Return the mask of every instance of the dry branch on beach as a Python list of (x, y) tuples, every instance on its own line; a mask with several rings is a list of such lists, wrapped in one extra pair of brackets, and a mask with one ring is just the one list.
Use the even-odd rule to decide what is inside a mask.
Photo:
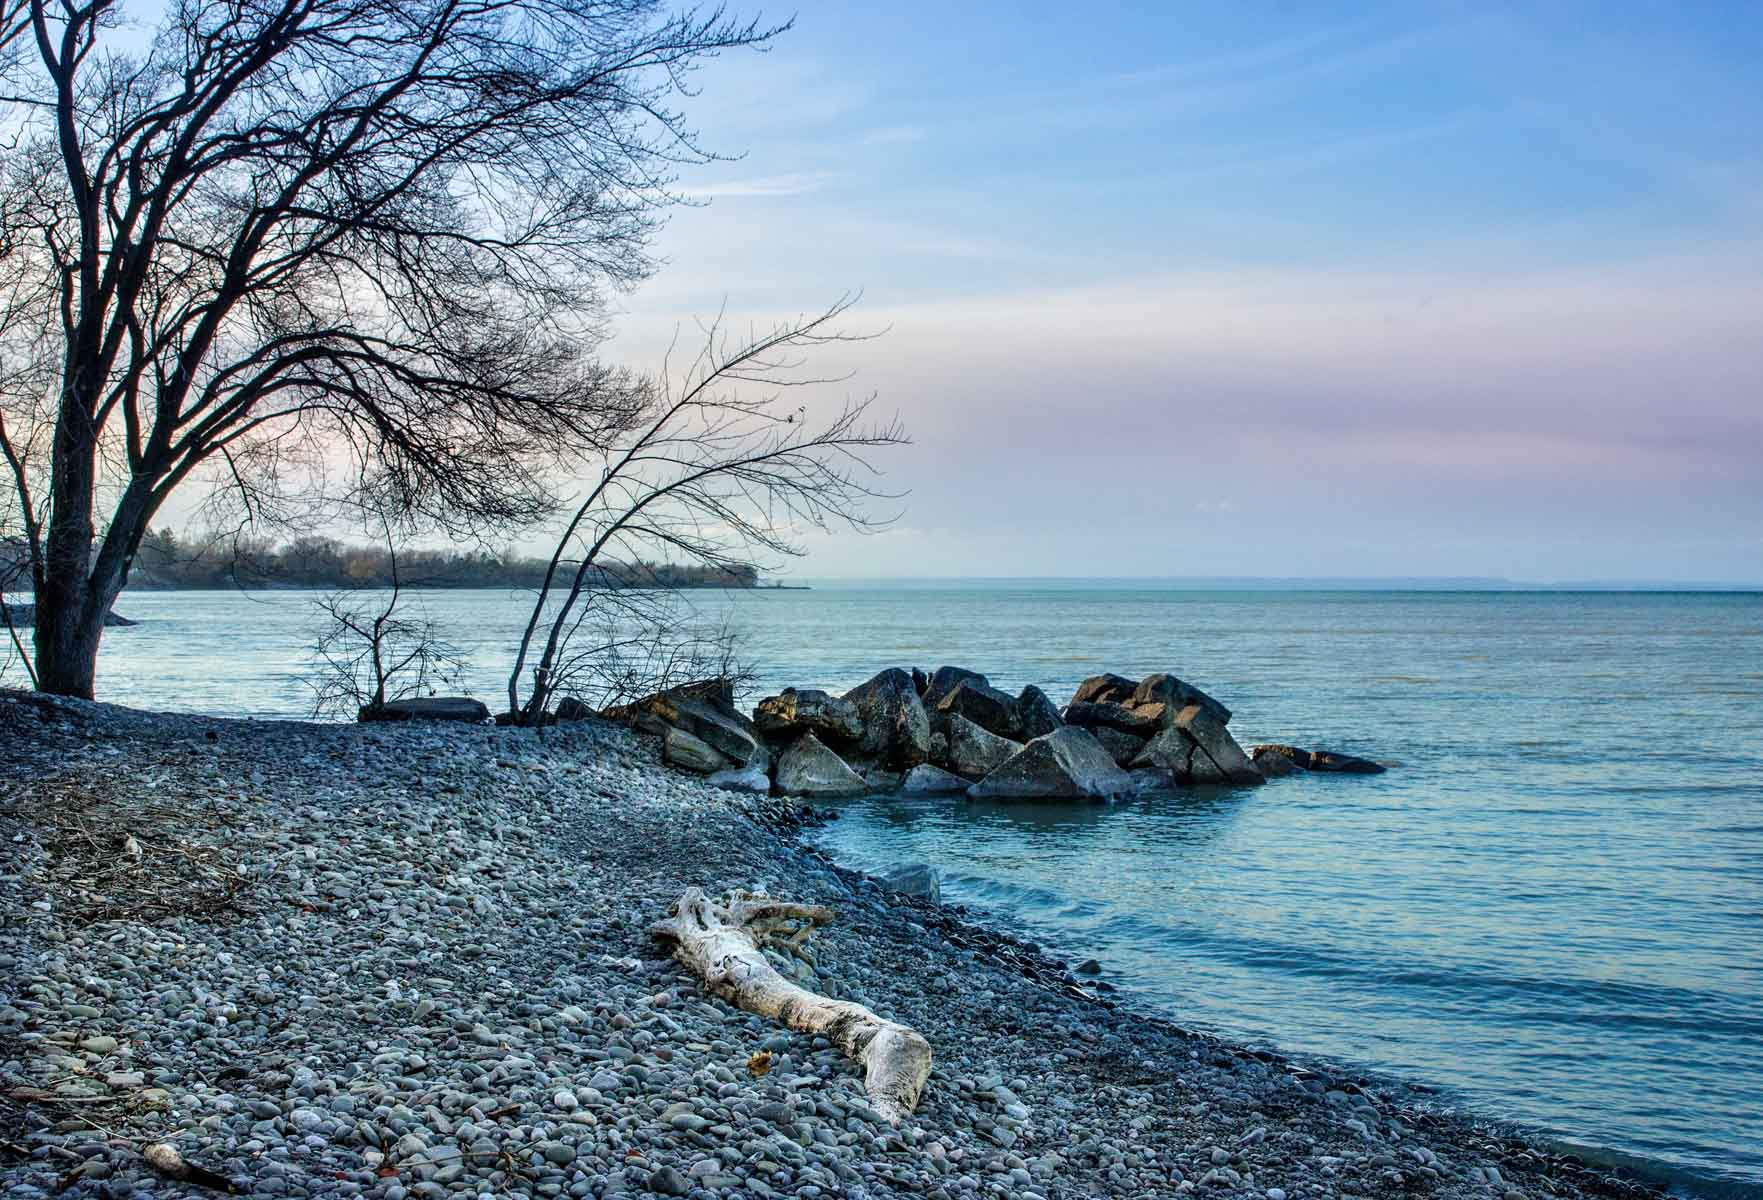
[(743, 1010), (777, 1021), (798, 1032), (826, 1037), (866, 1070), (866, 1087), (877, 1112), (896, 1124), (914, 1109), (930, 1073), (932, 1052), (928, 1042), (912, 1028), (884, 1019), (860, 1004), (831, 999), (788, 982), (772, 967), (760, 948), (766, 940), (802, 940), (833, 919), (832, 910), (738, 891), (726, 902), (713, 901), (699, 888), (688, 888), (672, 906), (672, 917), (651, 928), (656, 937), (673, 943), (676, 957), (714, 993)]

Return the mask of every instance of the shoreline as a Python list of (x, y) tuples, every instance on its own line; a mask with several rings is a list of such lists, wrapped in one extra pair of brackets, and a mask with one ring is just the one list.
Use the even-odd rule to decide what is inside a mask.
[[(0, 777), (5, 780), (0, 898), (21, 914), (0, 924), (0, 976), (21, 980), (18, 995), (0, 997), (0, 1179), (12, 1194), (91, 1194), (124, 1178), (164, 1194), (208, 1194), (153, 1177), (129, 1140), (169, 1134), (189, 1160), (281, 1195), (476, 1196), (486, 1180), (543, 1195), (1176, 1195), (1194, 1192), (1268, 1200), (1407, 1194), (1539, 1200), (1547, 1196), (1655, 1197), (1658, 1189), (1541, 1148), (1533, 1136), (1438, 1107), (1419, 1084), (1328, 1067), (1189, 1030), (1130, 997), (1080, 998), (1061, 962), (989, 928), (989, 915), (889, 894), (799, 837), (800, 811), (788, 803), (723, 794), (662, 767), (628, 731), (594, 722), (535, 734), (464, 727), (318, 725), (158, 714), (0, 693)], [(794, 964), (816, 990), (852, 997), (921, 1029), (939, 1060), (920, 1111), (896, 1131), (866, 1121), (855, 1071), (835, 1053), (713, 1001), (647, 941), (646, 928), (684, 886), (769, 886), (774, 895), (832, 905), (840, 916)], [(132, 822), (143, 859), (177, 874), (168, 904), (106, 839)], [(56, 871), (89, 881), (54, 903)], [(763, 1077), (743, 1066), (766, 1046), (777, 1058)]]

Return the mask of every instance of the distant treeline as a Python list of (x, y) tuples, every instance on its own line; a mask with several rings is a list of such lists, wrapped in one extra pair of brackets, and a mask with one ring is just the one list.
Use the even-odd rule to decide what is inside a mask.
[[(325, 589), (389, 586), (393, 579), (392, 558), (384, 546), (350, 545), (330, 537), (300, 537), (279, 545), (265, 539), (223, 539), (215, 541), (180, 538), (168, 527), (145, 536), (127, 581), (131, 589), (181, 590), (243, 587), (279, 587)], [(548, 561), (504, 551), (404, 548), (397, 551), (397, 574), (404, 587), (535, 588), (542, 582)], [(752, 588), (759, 584), (757, 571), (750, 567), (723, 569), (691, 565), (621, 563), (608, 565), (594, 581), (600, 586), (688, 588)], [(9, 558), (23, 547), (5, 546), (0, 558)], [(28, 571), (21, 570), (24, 585), (28, 590)]]

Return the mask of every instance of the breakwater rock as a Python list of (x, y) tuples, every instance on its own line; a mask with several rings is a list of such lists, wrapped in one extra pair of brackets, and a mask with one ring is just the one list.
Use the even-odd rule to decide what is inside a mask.
[(1371, 774), (1384, 768), (1368, 760), (1332, 752), (1266, 744), (1246, 753), (1227, 729), (1233, 713), (1222, 702), (1168, 671), (1135, 679), (1105, 673), (1082, 681), (1062, 709), (1034, 684), (1013, 696), (973, 669), (944, 665), (933, 671), (890, 667), (841, 696), (817, 688), (789, 688), (761, 699), (748, 716), (737, 704), (728, 681), (701, 681), (603, 713), (663, 738), (663, 759), (733, 789), (822, 799), (892, 791), (992, 798), (1106, 800), (1135, 793), (1193, 786), (1253, 786), (1297, 770)]

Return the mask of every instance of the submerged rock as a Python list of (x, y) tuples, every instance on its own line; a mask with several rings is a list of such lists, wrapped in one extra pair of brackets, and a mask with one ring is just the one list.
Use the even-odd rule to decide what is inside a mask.
[(904, 777), (899, 788), (903, 793), (922, 795), (947, 794), (965, 792), (969, 785), (969, 781), (942, 768), (929, 763), (914, 766)]
[(804, 734), (783, 753), (778, 762), (775, 782), (780, 793), (789, 796), (845, 797), (861, 795), (869, 791), (869, 785), (846, 762), (809, 732)]
[(886, 890), (907, 895), (923, 897), (935, 903), (940, 901), (940, 875), (936, 869), (926, 864), (907, 864), (892, 870), (879, 877), (879, 881)]
[(1284, 775), (1299, 770), (1329, 773), (1378, 774), (1388, 770), (1384, 765), (1358, 756), (1327, 750), (1312, 751), (1284, 744), (1263, 744), (1252, 747), (1251, 757), (1256, 766), (1268, 775)]
[(973, 798), (1107, 799), (1132, 791), (1132, 782), (1095, 738), (1080, 728), (1067, 726), (1032, 741), (968, 791)]

